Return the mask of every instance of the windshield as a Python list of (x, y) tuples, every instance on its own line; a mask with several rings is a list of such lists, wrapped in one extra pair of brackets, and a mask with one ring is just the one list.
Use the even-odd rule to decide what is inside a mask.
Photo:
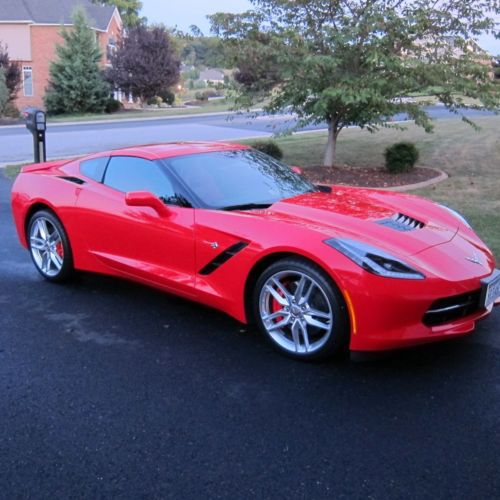
[(313, 185), (282, 163), (260, 152), (250, 149), (190, 155), (166, 159), (165, 162), (184, 183), (191, 192), (208, 208), (225, 209), (234, 209), (255, 208), (268, 206), (280, 200), (317, 190)]

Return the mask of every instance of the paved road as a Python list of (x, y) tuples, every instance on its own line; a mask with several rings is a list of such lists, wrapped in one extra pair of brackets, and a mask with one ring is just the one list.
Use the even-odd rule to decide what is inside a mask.
[(491, 499), (500, 497), (499, 415), (500, 411), (500, 309), (480, 325), (476, 334), (462, 340), (398, 354), (382, 360), (359, 363), (302, 364), (279, 356), (256, 334), (218, 312), (139, 286), (89, 274), (68, 286), (51, 285), (39, 278), (15, 237), (8, 202), (10, 182), (0, 179), (0, 498), (229, 498), (261, 498)]
[[(160, 118), (155, 120), (127, 122), (115, 121), (110, 123), (76, 124), (49, 126), (47, 133), (47, 143), (48, 157), (53, 159), (139, 144), (181, 140), (236, 140), (252, 136), (268, 136), (295, 125), (295, 118), (289, 114), (275, 117), (263, 116), (252, 118), (248, 115), (226, 116), (207, 116), (199, 115), (172, 119)], [(0, 127), (0, 163), (12, 163), (32, 160), (32, 137), (24, 127)], [(429, 108), (430, 115), (435, 119), (458, 118), (442, 107), (434, 106)], [(487, 115), (492, 113), (477, 111), (468, 111), (466, 116), (473, 117)], [(302, 130), (310, 130), (324, 128), (324, 124), (306, 127)], [(402, 114), (394, 118), (400, 120), (405, 119)]]

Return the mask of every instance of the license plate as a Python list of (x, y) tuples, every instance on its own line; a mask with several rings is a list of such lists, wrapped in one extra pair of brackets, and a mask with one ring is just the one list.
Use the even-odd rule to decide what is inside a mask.
[(483, 280), (482, 281), (482, 288), (481, 303), (485, 309), (493, 304), (500, 296), (500, 270), (495, 270), (492, 276)]

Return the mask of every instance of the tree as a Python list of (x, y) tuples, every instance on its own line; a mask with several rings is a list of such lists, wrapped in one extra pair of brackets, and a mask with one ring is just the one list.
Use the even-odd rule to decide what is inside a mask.
[(110, 87), (104, 79), (100, 65), (102, 54), (97, 44), (95, 34), (89, 26), (83, 10), (77, 9), (73, 16), (73, 27), (69, 30), (63, 28), (61, 34), (65, 43), (56, 47), (57, 60), (50, 64), (50, 78), (45, 100), (46, 107), (49, 113), (58, 114), (70, 112), (74, 113), (97, 112), (103, 112), (110, 96)]
[(0, 69), (3, 69), (6, 85), (8, 89), (9, 93), (9, 102), (13, 101), (17, 96), (21, 83), (21, 70), (19, 64), (15, 62), (10, 60), (7, 49), (7, 47), (5, 47), (0, 44)]
[(499, 55), (495, 57), (492, 66), (493, 64), (493, 74), (494, 80), (498, 83), (500, 83), (500, 55)]
[(254, 9), (240, 15), (219, 13), (210, 17), (213, 32), (224, 38), (229, 45), (233, 64), (239, 69), (235, 76), (237, 84), (237, 107), (246, 108), (262, 97), (268, 97), (267, 111), (273, 113), (288, 107), (299, 115), (299, 125), (326, 122), (329, 130), (324, 162), (328, 167), (334, 165), (337, 139), (342, 129), (353, 124), (375, 131), (382, 126), (390, 126), (391, 117), (400, 112), (405, 113), (427, 131), (432, 131), (432, 123), (422, 104), (401, 98), (417, 92), (428, 92), (453, 112), (458, 113), (468, 105), (463, 96), (476, 98), (489, 110), (500, 104), (488, 74), (490, 70), (481, 51), (476, 50), (471, 38), (495, 29), (494, 14), (500, 12), (498, 0), (443, 0), (436, 2), (420, 0), (252, 0)]
[(0, 68), (0, 116), (2, 116), (6, 110), (7, 104), (9, 101), (10, 96), (8, 86), (7, 87), (5, 72), (3, 68)]
[(222, 40), (216, 37), (195, 36), (186, 34), (177, 33), (176, 39), (180, 47), (180, 53), (182, 61), (196, 67), (226, 67), (226, 62)]
[(180, 81), (180, 61), (167, 31), (164, 27), (147, 27), (143, 25), (139, 25), (130, 29), (125, 37), (120, 40), (116, 52), (111, 58), (112, 67), (108, 69), (107, 78), (115, 87), (139, 97), (143, 103), (169, 89)]
[(122, 19), (123, 23), (126, 28), (130, 28), (139, 24), (145, 21), (145, 18), (141, 18), (139, 14), (142, 7), (142, 1), (138, 0), (92, 0), (94, 4), (110, 5), (116, 6), (119, 12)]

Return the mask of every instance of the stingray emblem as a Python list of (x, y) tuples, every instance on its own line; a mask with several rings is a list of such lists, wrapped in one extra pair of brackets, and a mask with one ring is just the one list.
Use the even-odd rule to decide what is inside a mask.
[(481, 262), (477, 253), (475, 251), (470, 257), (466, 257), (466, 261), (467, 260), (475, 264), (481, 265)]

